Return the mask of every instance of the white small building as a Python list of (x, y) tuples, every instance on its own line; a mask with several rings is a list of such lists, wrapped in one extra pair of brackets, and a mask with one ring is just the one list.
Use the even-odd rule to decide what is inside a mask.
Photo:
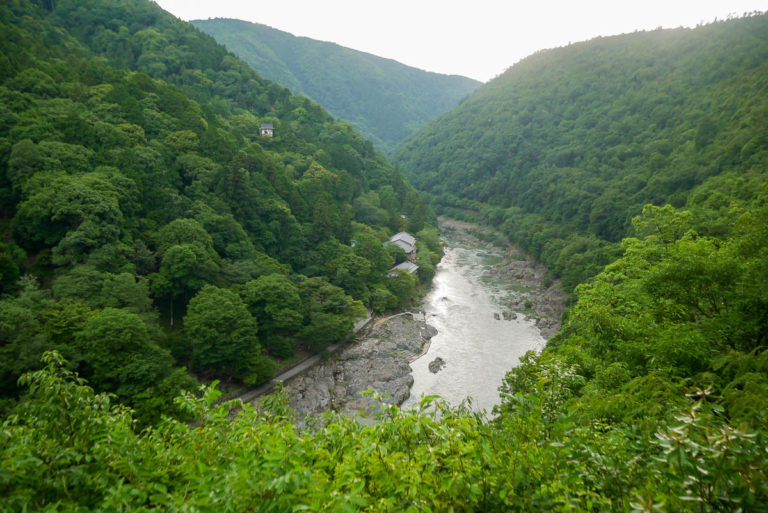
[(272, 137), (273, 137), (274, 133), (274, 128), (272, 123), (261, 123), (259, 132), (261, 136)]
[(405, 261), (393, 267), (387, 275), (391, 277), (397, 276), (397, 271), (404, 271), (410, 274), (413, 274), (417, 272), (420, 267), (414, 263), (410, 261)]

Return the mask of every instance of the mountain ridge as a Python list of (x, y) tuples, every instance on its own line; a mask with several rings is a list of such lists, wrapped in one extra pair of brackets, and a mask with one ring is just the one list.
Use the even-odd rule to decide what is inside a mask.
[(214, 37), (247, 62), (261, 75), (284, 85), (296, 93), (305, 94), (325, 107), (333, 114), (349, 122), (364, 135), (374, 141), (379, 148), (385, 151), (417, 129), (457, 104), (481, 83), (466, 77), (429, 72), (403, 64), (395, 60), (356, 50), (333, 43), (295, 35), (261, 24), (226, 18), (190, 21), (194, 26)]
[(710, 178), (729, 172), (758, 171), (765, 161), (765, 98), (768, 55), (767, 15), (754, 15), (690, 29), (665, 29), (599, 38), (533, 54), (474, 92), (462, 104), (399, 145), (390, 155), (415, 186), (433, 195), (437, 205), (481, 209), (527, 250), (538, 256), (555, 274), (570, 274), (571, 252), (586, 252), (595, 263), (589, 271), (573, 273), (566, 281), (572, 287), (600, 271), (621, 238), (631, 234), (631, 221), (646, 204), (683, 206), (694, 188)]

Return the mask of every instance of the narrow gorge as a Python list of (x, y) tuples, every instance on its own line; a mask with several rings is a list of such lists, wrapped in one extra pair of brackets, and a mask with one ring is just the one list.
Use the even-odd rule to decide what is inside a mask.
[(505, 374), (528, 350), (541, 350), (546, 340), (559, 329), (565, 296), (558, 282), (545, 279), (546, 270), (487, 228), (454, 220), (443, 218), (440, 226), (446, 246), (430, 291), (419, 306), (412, 311), (377, 320), (356, 341), (299, 376), (285, 383), (285, 390), (292, 408), (301, 413), (317, 414), (328, 409), (350, 413), (357, 412), (365, 416), (375, 407), (374, 396), (362, 393), (370, 389), (384, 395), (384, 401), (409, 407), (417, 403), (421, 395), (439, 395), (454, 406), (471, 396), (473, 409), (490, 411), (498, 401), (498, 388)]

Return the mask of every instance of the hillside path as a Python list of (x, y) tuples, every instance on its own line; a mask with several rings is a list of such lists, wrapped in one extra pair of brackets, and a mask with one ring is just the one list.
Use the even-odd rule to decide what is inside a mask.
[[(304, 359), (263, 385), (245, 392), (233, 399), (239, 399), (246, 403), (251, 401), (271, 391), (278, 382), (285, 382), (313, 367), (329, 354), (333, 354), (340, 348), (344, 346), (347, 342), (340, 342), (330, 346), (326, 349), (327, 354), (317, 354)], [(369, 310), (366, 317), (358, 321), (354, 326), (353, 333), (356, 335), (374, 320)]]

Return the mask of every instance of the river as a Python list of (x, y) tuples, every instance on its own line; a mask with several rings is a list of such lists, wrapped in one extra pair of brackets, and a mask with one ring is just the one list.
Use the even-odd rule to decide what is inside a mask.
[[(532, 280), (536, 280), (535, 264), (522, 258), (519, 253), (485, 244), (455, 227), (465, 228), (470, 225), (453, 223), (452, 228), (444, 237), (446, 244), (445, 254), (438, 266), (431, 291), (425, 298), (423, 306), (427, 322), (438, 330), (438, 334), (432, 338), (427, 353), (410, 363), (414, 380), (410, 397), (402, 405), (405, 409), (417, 403), (422, 395), (439, 395), (451, 405), (458, 405), (469, 396), (472, 400), (472, 410), (489, 412), (499, 401), (498, 389), (507, 371), (519, 363), (519, 358), (530, 350), (541, 350), (546, 342), (537, 324), (537, 307), (548, 304), (541, 293), (536, 295)], [(430, 371), (429, 364), (439, 357), (446, 363), (436, 374)], [(504, 268), (529, 271), (499, 274), (499, 270)]]
[[(407, 312), (374, 321), (356, 341), (344, 346), (330, 358), (320, 360), (286, 381), (284, 391), (292, 408), (299, 413), (318, 414), (327, 409), (365, 415), (378, 410), (375, 400), (363, 392), (372, 388), (388, 397), (385, 401), (408, 407), (414, 405), (422, 395), (439, 395), (452, 405), (459, 405), (468, 395), (473, 398), (473, 409), (490, 411), (498, 401), (498, 388), (507, 371), (518, 364), (519, 357), (529, 350), (541, 350), (547, 337), (557, 330), (565, 298), (556, 280), (548, 288), (542, 285), (545, 269), (520, 253), (517, 249), (500, 240), (496, 245), (481, 241), (476, 235), (483, 231), (488, 236), (487, 228), (441, 218), (441, 230), (447, 243), (444, 256), (437, 268), (432, 287), (419, 312)], [(439, 357), (446, 363), (436, 374), (430, 371), (429, 364)], [(429, 344), (426, 353), (422, 354), (425, 343)]]

